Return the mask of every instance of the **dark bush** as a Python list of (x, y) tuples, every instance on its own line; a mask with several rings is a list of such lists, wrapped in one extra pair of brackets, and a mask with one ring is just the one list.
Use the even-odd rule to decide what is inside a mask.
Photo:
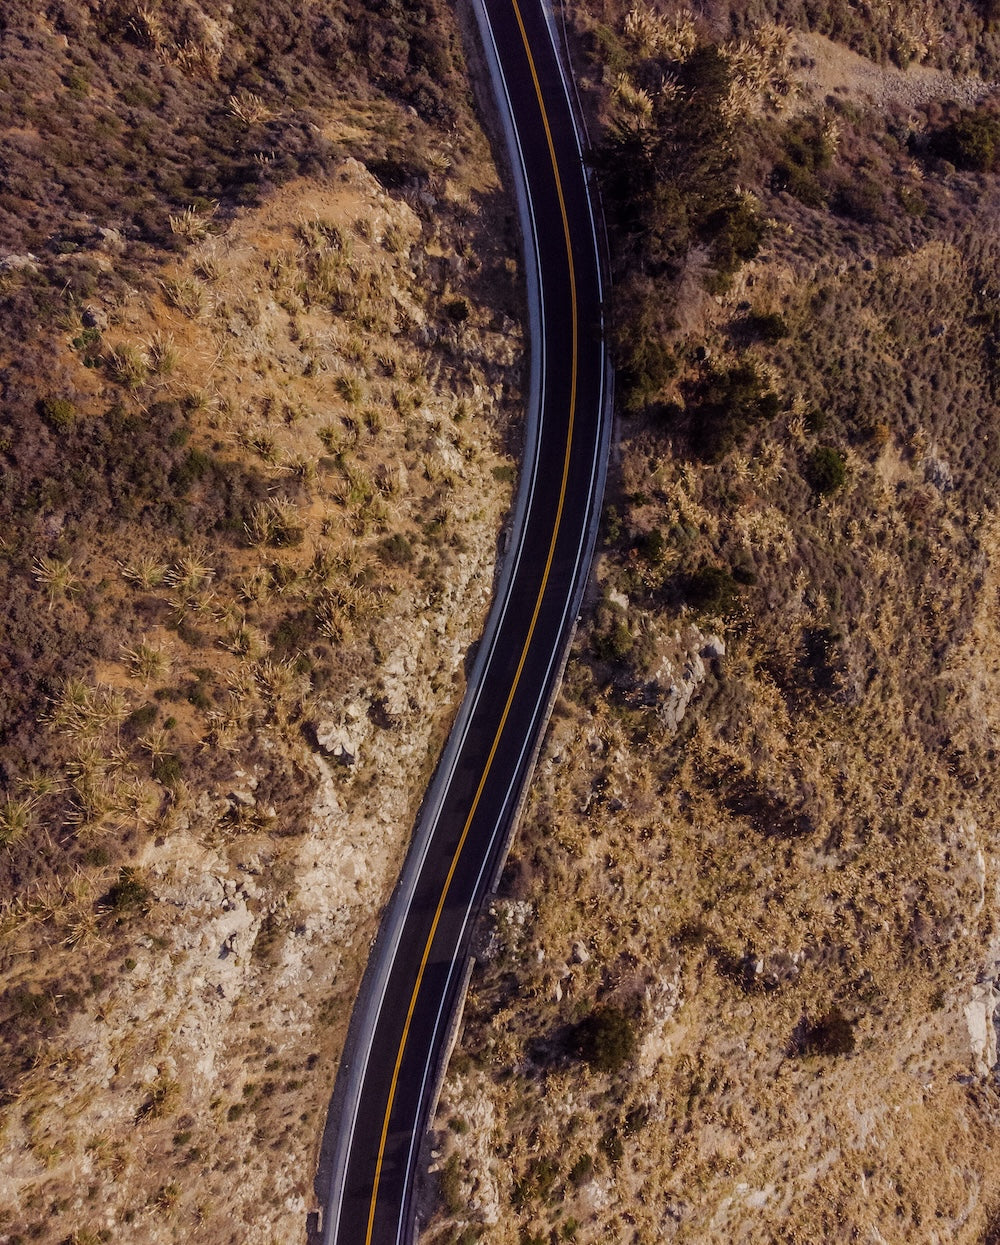
[(729, 570), (715, 565), (706, 565), (683, 577), (681, 584), (681, 590), (686, 601), (696, 610), (708, 613), (729, 613), (734, 607), (741, 589)]
[(736, 445), (751, 428), (762, 425), (775, 417), (780, 409), (780, 402), (776, 394), (765, 388), (752, 362), (746, 361), (724, 370), (713, 370), (690, 391), (690, 436), (692, 447), (699, 456), (707, 461), (716, 461)]
[(149, 702), (137, 708), (128, 716), (122, 725), (122, 733), (125, 738), (134, 739), (139, 735), (156, 720), (159, 710), (158, 706), (153, 702)]
[(380, 557), (387, 563), (391, 565), (405, 565), (413, 561), (413, 548), (407, 537), (401, 533), (395, 533), (382, 539), (379, 543), (378, 549)]
[(847, 1019), (839, 1007), (835, 1007), (815, 1022), (804, 1021), (799, 1027), (793, 1044), (796, 1052), (803, 1055), (836, 1056), (850, 1054), (854, 1051), (856, 1042), (853, 1022)]
[(151, 893), (134, 868), (124, 866), (120, 869), (118, 879), (99, 901), (101, 906), (111, 913), (120, 917), (132, 911), (147, 911), (152, 898)]
[(760, 342), (768, 344), (775, 344), (789, 335), (789, 327), (784, 317), (779, 313), (755, 313), (747, 316), (745, 322), (746, 331)]
[(818, 495), (829, 495), (842, 487), (846, 479), (846, 463), (839, 451), (829, 446), (818, 446), (812, 451), (807, 464), (807, 480)]
[(594, 1010), (577, 1025), (572, 1036), (572, 1047), (575, 1054), (597, 1070), (611, 1073), (619, 1071), (632, 1059), (637, 1047), (637, 1037), (634, 1021), (622, 1009), (612, 1006), (607, 1006)]
[(1000, 116), (982, 109), (964, 113), (958, 120), (932, 137), (930, 147), (933, 154), (950, 161), (959, 168), (979, 172), (990, 172), (995, 170), (1000, 160)]

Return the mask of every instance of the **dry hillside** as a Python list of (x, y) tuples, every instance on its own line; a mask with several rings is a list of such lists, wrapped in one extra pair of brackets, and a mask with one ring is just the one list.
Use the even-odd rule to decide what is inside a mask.
[(433, 1180), (439, 1207), (422, 1240), (430, 1242), (893, 1242), (990, 1242), (1000, 1221), (996, 1009), (1000, 994), (1000, 843), (995, 835), (998, 673), (997, 214), (996, 111), (982, 82), (862, 61), (816, 32), (739, 25), (746, 42), (723, 40), (723, 4), (696, 22), (670, 6), (576, 15), (577, 49), (606, 140), (600, 157), (619, 282), (615, 314), (623, 409), (591, 610), (580, 632), (512, 856), (483, 930), (463, 1028), (441, 1100)]
[(395, 879), (417, 807), (462, 688), (464, 659), (485, 614), (519, 438), (522, 347), (515, 239), (486, 141), (472, 114), (456, 25), (445, 9), (237, 3), (233, 5), (12, 4), (0, 15), (0, 119), (5, 147), (0, 215), (0, 671), (0, 1241), (304, 1241), (319, 1141), (350, 1009), (381, 907)]

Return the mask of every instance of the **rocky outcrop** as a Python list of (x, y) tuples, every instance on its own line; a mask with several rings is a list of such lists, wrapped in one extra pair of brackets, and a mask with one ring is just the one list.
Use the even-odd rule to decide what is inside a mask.
[(696, 625), (690, 625), (682, 631), (675, 631), (657, 643), (658, 660), (654, 666), (652, 676), (645, 686), (646, 703), (655, 706), (658, 718), (669, 732), (676, 732), (693, 698), (705, 680), (708, 670), (706, 663), (724, 658), (726, 649), (724, 641), (715, 634), (705, 635)]

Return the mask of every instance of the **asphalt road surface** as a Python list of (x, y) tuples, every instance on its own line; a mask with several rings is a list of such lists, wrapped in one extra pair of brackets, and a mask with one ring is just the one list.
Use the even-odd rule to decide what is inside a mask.
[(532, 314), (532, 420), (514, 531), (494, 608), (473, 669), (465, 701), (420, 817), (410, 855), (382, 925), (355, 1012), (339, 1076), (317, 1185), (327, 1203), (320, 1239), (330, 1245), (403, 1245), (414, 1236), (414, 1185), (452, 1018), (461, 1000), (472, 922), (499, 874), (519, 800), (528, 779), (581, 601), (596, 532), (608, 438), (608, 384), (602, 326), (599, 248), (573, 111), (541, 0), (476, 0), (486, 54), (504, 123), (518, 192)]

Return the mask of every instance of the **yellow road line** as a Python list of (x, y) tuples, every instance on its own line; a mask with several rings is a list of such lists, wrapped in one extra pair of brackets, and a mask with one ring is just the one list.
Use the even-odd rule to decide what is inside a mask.
[(567, 211), (551, 132), (536, 68), (517, 0), (511, 0), (531, 72), (549, 150), (564, 229), (570, 281), (572, 338), (571, 387), (568, 431), (557, 513), (542, 579), (526, 638), (505, 706), (469, 813), (452, 860), (427, 939), (410, 1001), (392, 1076), (377, 1158), (365, 1242), (371, 1245), (382, 1168), (391, 1114), (396, 1094), (400, 1070), (412, 1020), (433, 942), (454, 875), (498, 748), (527, 657), (549, 578), (565, 503), (571, 450), (575, 423), (578, 362), (578, 317), (575, 272)]

